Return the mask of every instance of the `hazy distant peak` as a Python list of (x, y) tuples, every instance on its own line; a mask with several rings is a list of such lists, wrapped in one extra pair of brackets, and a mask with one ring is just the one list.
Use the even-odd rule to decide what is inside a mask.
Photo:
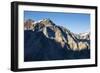
[(90, 32), (85, 32), (84, 33), (80, 33), (78, 34), (84, 36), (90, 34)]

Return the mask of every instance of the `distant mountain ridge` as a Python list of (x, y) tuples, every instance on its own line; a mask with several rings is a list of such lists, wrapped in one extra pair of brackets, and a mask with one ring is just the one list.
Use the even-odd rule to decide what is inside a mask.
[[(87, 52), (89, 52), (88, 49), (89, 51), (90, 49), (90, 33), (88, 32), (89, 33), (79, 34), (75, 34), (68, 29), (62, 26), (59, 26), (55, 24), (52, 20), (48, 19), (43, 19), (38, 21), (30, 20), (30, 19), (24, 22), (24, 32), (25, 30), (24, 34), (25, 38), (24, 40), (26, 40), (25, 42), (25, 46), (23, 47), (27, 48), (25, 47), (30, 47), (29, 45), (31, 45), (31, 46), (31, 50), (39, 48), (40, 48), (44, 49), (43, 48), (47, 50), (47, 49), (51, 51), (50, 48), (54, 51), (50, 52), (53, 53), (51, 52), (57, 53), (55, 52), (60, 53), (59, 49), (60, 50), (64, 53), (66, 50), (67, 52), (71, 50), (73, 52), (75, 51), (79, 53), (80, 53), (80, 54), (80, 56), (87, 57), (89, 57), (88, 55), (86, 56), (86, 54), (90, 54), (88, 53)], [(26, 50), (26, 53), (25, 55), (28, 56), (26, 55), (27, 53), (29, 56), (29, 54)], [(83, 51), (86, 50), (88, 51), (85, 51), (86, 53), (85, 52), (84, 54)], [(62, 56), (60, 54), (58, 55)], [(27, 59), (25, 57), (26, 61)], [(82, 51), (82, 53), (81, 53), (80, 52)], [(82, 56), (81, 54), (82, 54), (83, 53), (83, 54)], [(29, 60), (31, 59), (28, 59), (28, 61)], [(29, 41), (30, 39), (30, 43)], [(34, 44), (32, 45), (30, 44)], [(78, 57), (80, 58), (82, 57), (80, 57)], [(36, 53), (36, 50), (35, 51)], [(68, 56), (68, 53), (67, 54)], [(74, 54), (73, 55), (74, 57)], [(30, 58), (28, 57), (27, 58)]]

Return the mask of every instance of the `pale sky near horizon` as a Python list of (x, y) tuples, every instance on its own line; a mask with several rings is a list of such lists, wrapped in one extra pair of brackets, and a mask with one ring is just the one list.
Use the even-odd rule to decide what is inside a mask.
[(32, 19), (33, 20), (38, 21), (42, 19), (48, 18), (52, 20), (56, 25), (59, 25), (65, 27), (71, 31), (71, 32), (78, 33), (90, 32), (90, 14), (76, 13), (68, 13), (54, 12), (44, 12), (30, 11), (24, 11), (24, 20)]

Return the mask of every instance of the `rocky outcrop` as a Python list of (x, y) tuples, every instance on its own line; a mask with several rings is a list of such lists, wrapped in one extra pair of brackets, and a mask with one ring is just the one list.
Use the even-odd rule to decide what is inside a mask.
[(34, 20), (28, 19), (30, 20), (25, 21), (24, 24), (24, 30), (32, 30), (33, 28), (33, 26)]

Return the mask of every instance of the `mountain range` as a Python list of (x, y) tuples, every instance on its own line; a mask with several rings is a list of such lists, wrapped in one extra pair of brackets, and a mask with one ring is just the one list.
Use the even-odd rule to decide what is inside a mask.
[(33, 20), (30, 19), (24, 22), (24, 61), (37, 61), (52, 60), (56, 60), (73, 59), (85, 59), (90, 58), (90, 32), (76, 34), (72, 32), (68, 29), (62, 26), (59, 26), (54, 23), (51, 19), (46, 19), (48, 18), (37, 21)]

